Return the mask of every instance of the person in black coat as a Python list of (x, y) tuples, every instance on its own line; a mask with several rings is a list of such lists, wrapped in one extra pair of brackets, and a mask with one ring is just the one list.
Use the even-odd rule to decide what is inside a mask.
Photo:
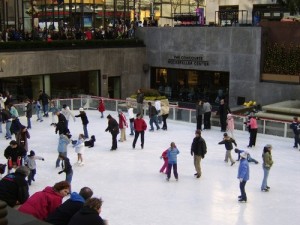
[(15, 140), (11, 140), (13, 141), (10, 141), (10, 145), (6, 148), (4, 152), (4, 156), (8, 161), (8, 173), (10, 173), (12, 168), (15, 168), (21, 165), (22, 165), (22, 158), (26, 156), (26, 151), (23, 147), (19, 146), (17, 142)]
[(201, 164), (201, 159), (203, 159), (204, 158), (207, 151), (207, 148), (205, 140), (201, 137), (201, 130), (196, 130), (195, 133), (195, 137), (193, 140), (191, 147), (191, 154), (194, 158), (194, 164), (196, 172), (194, 175), (196, 178), (200, 178), (201, 174), (202, 174), (201, 167), (200, 162)]
[(26, 113), (27, 123), (27, 129), (31, 129), (31, 125), (32, 111), (32, 101), (29, 99), (28, 98), (25, 112)]
[(83, 128), (85, 139), (88, 139), (89, 137), (87, 128), (87, 124), (89, 123), (87, 116), (83, 108), (79, 108), (79, 110), (80, 114), (75, 116), (76, 117), (80, 117), (82, 121)]
[(230, 109), (227, 104), (226, 104), (224, 99), (221, 99), (220, 102), (218, 113), (220, 118), (221, 132), (226, 132), (227, 122), (227, 114), (232, 112), (230, 110)]
[(62, 165), (61, 163), (62, 169), (58, 174), (62, 174), (64, 171), (66, 174), (66, 179), (65, 179), (70, 185), (72, 181), (73, 171), (72, 166), (71, 166), (69, 158), (67, 158), (67, 157), (63, 155), (59, 155), (59, 159), (62, 160)]
[(39, 100), (42, 104), (44, 115), (42, 116), (47, 117), (48, 117), (48, 107), (50, 99), (50, 98), (44, 91), (40, 90), (39, 93), (40, 94), (38, 100), (38, 102)]
[(67, 131), (68, 131), (67, 121), (64, 115), (58, 111), (57, 110), (56, 114), (58, 118), (58, 123), (54, 126), (56, 127), (55, 131), (56, 135), (58, 133), (60, 134), (58, 135), (68, 133)]
[(87, 200), (91, 198), (93, 194), (93, 192), (89, 187), (85, 187), (80, 190), (79, 194), (75, 192), (73, 192), (68, 200), (66, 201), (47, 217), (45, 221), (54, 225), (68, 225), (68, 224), (72, 217), (73, 216), (81, 209), (86, 201)]
[(117, 136), (119, 133), (119, 125), (117, 121), (109, 114), (107, 117), (108, 121), (108, 126), (105, 131), (107, 132), (108, 131), (111, 133), (112, 137), (112, 146), (110, 150), (113, 151), (111, 150), (116, 150), (117, 148)]
[(4, 201), (11, 207), (13, 207), (19, 204), (23, 204), (29, 197), (29, 191), (28, 184), (26, 180), (26, 178), (29, 174), (30, 171), (28, 167), (24, 166), (21, 166), (16, 169), (15, 173), (10, 173), (0, 180), (0, 200)]
[(107, 223), (106, 221), (102, 219), (100, 215), (102, 203), (102, 200), (98, 198), (89, 198), (84, 205), (84, 207), (79, 210), (71, 219), (68, 225), (82, 225), (86, 224), (91, 225), (106, 225)]

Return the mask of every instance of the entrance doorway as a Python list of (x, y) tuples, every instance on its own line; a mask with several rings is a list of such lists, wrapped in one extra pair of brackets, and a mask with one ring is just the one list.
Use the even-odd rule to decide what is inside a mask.
[(121, 80), (120, 76), (116, 76), (118, 77), (108, 77), (108, 93), (110, 98), (115, 98), (120, 99), (121, 97)]

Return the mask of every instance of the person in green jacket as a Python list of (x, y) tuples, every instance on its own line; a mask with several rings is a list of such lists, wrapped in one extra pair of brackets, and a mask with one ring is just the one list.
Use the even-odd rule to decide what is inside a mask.
[(272, 147), (270, 144), (268, 144), (264, 147), (262, 157), (263, 158), (263, 162), (262, 167), (263, 167), (264, 175), (261, 187), (261, 191), (266, 192), (268, 192), (270, 188), (268, 185), (267, 181), (268, 181), (269, 172), (273, 164), (272, 155), (271, 153)]

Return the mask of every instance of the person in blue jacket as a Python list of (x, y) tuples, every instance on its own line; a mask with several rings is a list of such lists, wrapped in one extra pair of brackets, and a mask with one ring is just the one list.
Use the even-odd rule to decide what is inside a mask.
[(247, 196), (245, 190), (245, 186), (247, 182), (249, 179), (249, 164), (247, 160), (247, 154), (246, 152), (242, 152), (240, 155), (241, 157), (240, 164), (238, 170), (238, 174), (237, 178), (238, 178), (240, 182), (239, 187), (240, 185), (240, 189), (241, 195), (237, 197), (240, 199), (237, 201), (242, 202), (247, 202)]
[(167, 154), (168, 162), (167, 175), (167, 179), (165, 180), (169, 181), (171, 174), (172, 167), (173, 167), (173, 171), (176, 181), (178, 181), (177, 163), (177, 155), (180, 153), (176, 146), (174, 142), (172, 142), (170, 146), (170, 148), (168, 148)]
[(86, 201), (87, 200), (91, 198), (93, 194), (93, 191), (88, 187), (84, 187), (80, 190), (79, 194), (76, 192), (72, 192), (70, 198), (67, 200), (48, 216), (45, 221), (54, 225), (67, 225), (71, 219), (73, 215), (75, 215), (83, 206)]

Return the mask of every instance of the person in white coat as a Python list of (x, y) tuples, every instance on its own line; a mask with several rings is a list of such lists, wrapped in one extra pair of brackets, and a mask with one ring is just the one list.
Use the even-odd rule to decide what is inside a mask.
[(85, 137), (84, 134), (79, 134), (78, 140), (76, 142), (73, 146), (75, 149), (76, 154), (77, 152), (78, 160), (76, 164), (80, 166), (83, 166), (84, 165), (83, 158), (84, 150), (85, 152), (84, 137)]
[(68, 128), (68, 124), (70, 117), (72, 117), (75, 123), (75, 119), (76, 120), (74, 115), (70, 109), (69, 106), (68, 106), (65, 104), (64, 104), (62, 109), (61, 112), (65, 117), (67, 121), (67, 124), (66, 124)]

